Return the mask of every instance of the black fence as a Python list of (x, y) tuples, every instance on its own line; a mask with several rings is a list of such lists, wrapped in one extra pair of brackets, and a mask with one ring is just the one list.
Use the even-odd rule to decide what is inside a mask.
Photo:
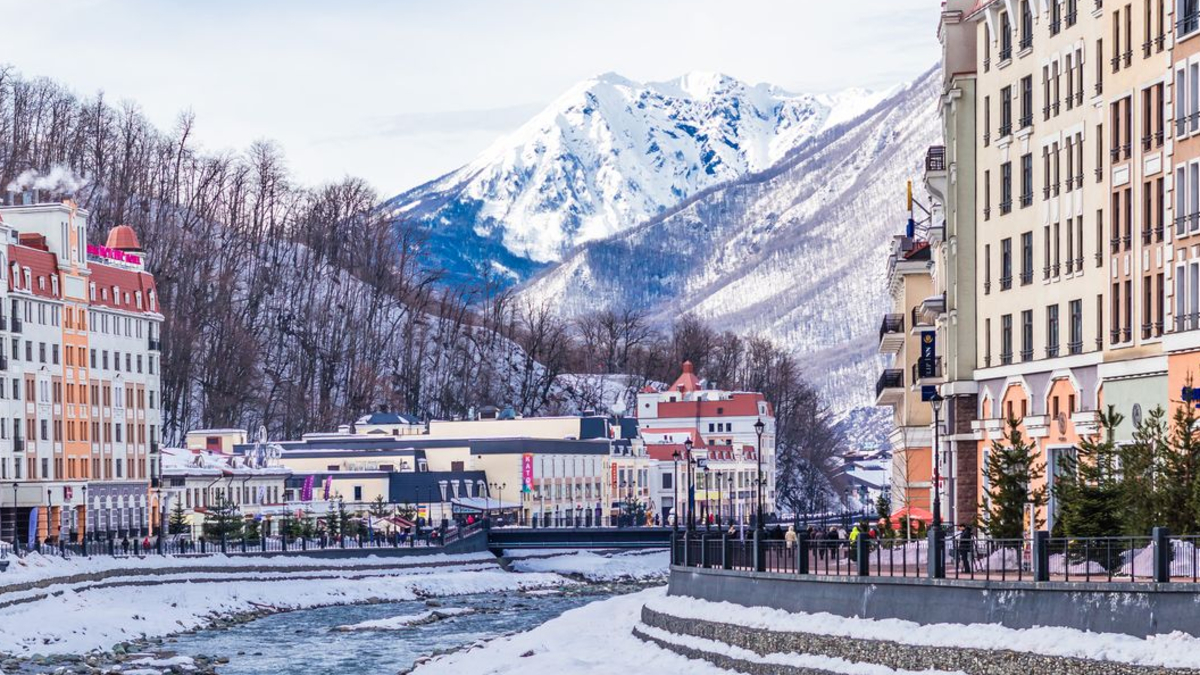
[(67, 558), (108, 556), (114, 557), (182, 556), (236, 555), (247, 554), (301, 554), (313, 551), (340, 549), (364, 549), (442, 548), (482, 532), (484, 526), (477, 524), (446, 529), (430, 528), (415, 534), (403, 532), (360, 534), (355, 536), (323, 536), (304, 538), (272, 536), (224, 538), (200, 538), (195, 540), (179, 537), (152, 537), (115, 539), (66, 543), (41, 543), (31, 546), (0, 544), (0, 559), (12, 556), (20, 558), (33, 554)]
[(1156, 528), (1149, 537), (1050, 538), (1046, 532), (1039, 532), (1031, 539), (1004, 539), (939, 535), (935, 530), (926, 539), (870, 538), (864, 535), (852, 542), (847, 539), (810, 538), (799, 533), (794, 540), (768, 538), (765, 532), (754, 532), (747, 538), (699, 531), (674, 533), (671, 549), (673, 565), (790, 574), (837, 576), (919, 577), (999, 581), (1060, 582), (1200, 582), (1200, 536), (1170, 537), (1164, 528)]

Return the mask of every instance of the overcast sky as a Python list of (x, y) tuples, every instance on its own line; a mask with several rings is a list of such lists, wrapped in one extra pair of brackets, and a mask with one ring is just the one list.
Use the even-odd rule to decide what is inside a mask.
[(384, 196), (396, 193), (458, 167), (578, 81), (609, 70), (640, 81), (667, 80), (689, 71), (721, 71), (752, 83), (769, 82), (793, 91), (828, 91), (854, 86), (881, 89), (913, 78), (937, 62), (936, 23), (940, 0), (602, 0), (0, 0), (0, 60), (28, 76), (50, 76), (86, 96), (102, 89), (111, 100), (135, 100), (155, 123), (169, 127), (182, 110), (191, 109), (197, 117), (197, 137), (208, 150), (240, 149), (258, 138), (279, 141), (297, 178), (310, 184), (354, 174), (368, 179)]

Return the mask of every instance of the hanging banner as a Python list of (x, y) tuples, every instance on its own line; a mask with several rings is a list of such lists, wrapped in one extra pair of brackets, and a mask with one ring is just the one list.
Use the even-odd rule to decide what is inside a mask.
[(28, 546), (30, 549), (34, 548), (37, 542), (37, 535), (38, 531), (40, 507), (35, 506), (30, 511), (30, 515), (28, 527)]
[(301, 492), (301, 500), (306, 502), (311, 500), (312, 502), (314, 485), (314, 476), (308, 474), (304, 481)]
[(323, 500), (326, 501), (330, 500), (332, 485), (332, 476), (327, 476), (324, 482), (323, 496)]
[(527, 453), (522, 455), (522, 492), (526, 493), (531, 492), (534, 478), (533, 459), (533, 454)]

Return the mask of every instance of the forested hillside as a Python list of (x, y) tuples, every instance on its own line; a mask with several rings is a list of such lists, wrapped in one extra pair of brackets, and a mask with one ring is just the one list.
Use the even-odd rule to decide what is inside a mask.
[[(530, 304), (494, 287), (454, 287), (443, 282), (441, 271), (418, 263), (427, 251), (420, 231), (391, 223), (371, 190), (355, 178), (314, 188), (294, 184), (280, 149), (263, 141), (242, 152), (207, 153), (197, 149), (192, 132), (196, 121), (185, 113), (171, 130), (155, 129), (133, 104), (112, 105), (101, 95), (81, 97), (48, 80), (27, 78), (0, 66), (0, 188), (37, 182), (52, 193), (68, 193), (91, 214), (89, 237), (98, 243), (117, 223), (134, 226), (146, 251), (148, 268), (155, 274), (165, 319), (161, 401), (167, 442), (178, 440), (186, 429), (201, 426), (266, 427), (273, 438), (292, 438), (309, 431), (330, 430), (364, 412), (383, 406), (424, 418), (460, 416), (483, 404), (510, 405), (527, 415), (602, 409), (614, 401), (600, 395), (607, 380), (619, 379), (618, 399), (648, 382), (673, 380), (685, 358), (721, 387), (763, 391), (777, 405), (782, 465), (790, 475), (804, 467), (834, 470), (829, 461), (838, 446), (821, 399), (804, 383), (794, 360), (770, 342), (717, 332), (685, 314), (666, 330), (655, 329), (640, 312), (617, 310), (580, 313), (570, 321), (552, 309), (552, 300)], [(781, 493), (802, 492), (781, 475)]]

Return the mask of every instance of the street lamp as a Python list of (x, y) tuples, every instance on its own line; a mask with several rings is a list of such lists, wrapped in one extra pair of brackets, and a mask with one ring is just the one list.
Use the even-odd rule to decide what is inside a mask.
[(15, 550), (19, 543), (18, 532), (19, 525), (18, 506), (18, 491), (19, 483), (13, 481), (12, 485), (13, 491), (13, 508), (14, 512), (13, 517), (13, 545)]
[(739, 521), (738, 520), (735, 510), (735, 505), (734, 501), (735, 493), (735, 475), (732, 473), (727, 476), (729, 503), (729, 520), (731, 524)]
[(710, 470), (707, 464), (703, 468), (703, 475), (705, 494), (702, 507), (703, 519), (705, 526), (705, 530), (709, 529), (709, 524), (711, 517), (709, 501), (709, 494), (711, 486), (710, 477)]
[(694, 515), (694, 504), (695, 492), (694, 477), (692, 463), (692, 455), (693, 443), (690, 437), (683, 442), (687, 474), (688, 474), (688, 530), (692, 532), (695, 528)]
[(673, 470), (673, 508), (675, 512), (672, 521), (672, 525), (673, 529), (678, 530), (679, 511), (678, 488), (678, 464), (680, 457), (680, 453), (674, 450), (672, 457), (674, 465)]
[(933, 510), (933, 526), (940, 531), (942, 523), (941, 512), (940, 485), (941, 481), (940, 470), (940, 452), (939, 435), (940, 421), (939, 416), (944, 399), (935, 391), (930, 399), (930, 404), (932, 408), (934, 418), (933, 441), (934, 465), (934, 487)]
[(757, 529), (763, 530), (763, 488), (762, 465), (761, 461), (762, 453), (762, 437), (765, 427), (763, 422), (760, 417), (753, 426), (757, 436), (757, 447), (756, 454), (758, 485), (757, 520)]

